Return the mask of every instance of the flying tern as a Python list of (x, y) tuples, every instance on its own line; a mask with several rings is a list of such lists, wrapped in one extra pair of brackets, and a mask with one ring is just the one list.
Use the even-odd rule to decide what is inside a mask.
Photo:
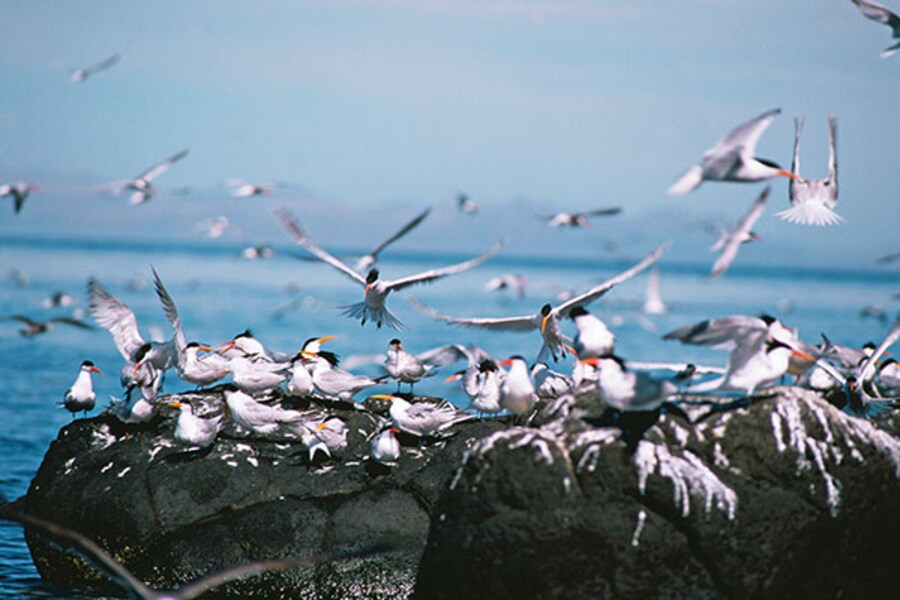
[(99, 186), (98, 189), (110, 189), (117, 194), (124, 190), (129, 190), (132, 192), (130, 199), (130, 204), (141, 204), (151, 199), (156, 192), (156, 189), (152, 182), (156, 178), (168, 170), (176, 163), (182, 159), (188, 154), (188, 150), (185, 149), (146, 170), (131, 180), (115, 182)]
[(495, 291), (510, 290), (514, 292), (517, 296), (521, 298), (525, 296), (527, 280), (524, 275), (513, 273), (503, 274), (492, 278), (486, 282), (484, 287), (485, 291)]
[[(892, 29), (892, 35), (893, 39), (900, 39), (900, 16), (881, 4), (868, 0), (852, 0), (864, 16), (872, 20), (886, 25)], [(879, 55), (883, 58), (887, 58), (896, 52), (900, 46), (900, 41), (899, 41), (884, 49)]]
[(245, 198), (271, 194), (275, 187), (274, 183), (255, 184), (243, 179), (229, 179), (226, 184), (231, 188), (230, 196)]
[(87, 67), (74, 69), (71, 75), (71, 82), (82, 82), (96, 74), (109, 69), (119, 62), (121, 58), (120, 54), (116, 53), (109, 57)]
[(724, 273), (735, 259), (740, 248), (744, 243), (761, 239), (752, 229), (756, 222), (762, 215), (765, 209), (770, 188), (767, 186), (733, 228), (725, 232), (711, 248), (711, 251), (719, 251), (720, 253), (712, 268), (711, 277), (715, 279)]
[(559, 323), (560, 319), (568, 315), (573, 308), (587, 305), (601, 297), (617, 285), (633, 277), (659, 260), (668, 248), (668, 244), (661, 244), (643, 259), (627, 270), (577, 296), (572, 297), (555, 308), (546, 303), (537, 314), (522, 316), (494, 318), (470, 318), (447, 316), (427, 307), (410, 296), (409, 301), (421, 312), (436, 319), (460, 326), (497, 330), (525, 332), (535, 330), (540, 330), (543, 341), (537, 360), (542, 362), (549, 354), (555, 361), (565, 354), (565, 345), (571, 340), (562, 334)]
[(836, 120), (832, 117), (828, 117), (829, 151), (828, 177), (824, 179), (805, 179), (799, 176), (799, 147), (803, 124), (803, 119), (795, 119), (795, 132), (794, 155), (791, 171), (797, 176), (789, 181), (789, 196), (792, 208), (776, 213), (776, 216), (791, 223), (820, 226), (837, 224), (845, 220), (833, 211), (838, 199), (838, 189), (836, 147)]
[(696, 188), (704, 181), (754, 182), (771, 178), (779, 175), (794, 178), (794, 173), (783, 169), (773, 162), (755, 157), (754, 153), (759, 139), (764, 131), (781, 111), (775, 108), (735, 128), (708, 150), (704, 154), (700, 163), (689, 168), (668, 190), (668, 194), (677, 196), (685, 194)]
[(465, 213), (473, 215), (479, 211), (479, 207), (471, 197), (464, 193), (460, 192), (457, 196), (457, 206), (459, 211)]
[(485, 262), (499, 252), (504, 243), (499, 243), (480, 256), (451, 266), (430, 270), (393, 280), (381, 280), (378, 269), (371, 269), (365, 278), (343, 262), (317, 246), (305, 234), (287, 211), (281, 210), (278, 214), (284, 226), (296, 241), (321, 260), (344, 274), (364, 288), (364, 302), (342, 307), (345, 315), (354, 318), (360, 318), (362, 326), (371, 319), (379, 328), (383, 325), (396, 329), (402, 329), (404, 324), (385, 306), (386, 298), (391, 292), (401, 290), (414, 285), (429, 283), (441, 278), (460, 273), (473, 268)]
[(74, 420), (75, 413), (80, 412), (86, 413), (95, 407), (96, 395), (93, 388), (91, 373), (103, 373), (90, 360), (84, 360), (81, 365), (77, 376), (74, 383), (66, 392), (64, 396), (63, 406), (67, 410), (71, 412)]
[(652, 315), (659, 315), (667, 312), (668, 308), (662, 298), (660, 287), (660, 276), (658, 268), (653, 268), (649, 273), (647, 284), (645, 291), (645, 300), (642, 309), (645, 314)]
[(11, 184), (0, 184), (0, 197), (9, 197), (13, 199), (13, 206), (15, 215), (19, 213), (24, 205), (30, 194), (40, 191), (40, 187), (36, 185), (22, 182)]
[(42, 301), (41, 304), (44, 308), (66, 307), (77, 305), (78, 299), (62, 291), (56, 291)]
[(67, 317), (55, 317), (42, 321), (33, 319), (24, 315), (13, 315), (5, 318), (8, 320), (14, 320), (22, 323), (24, 327), (19, 330), (20, 335), (27, 337), (32, 337), (38, 335), (47, 333), (53, 330), (55, 324), (59, 323), (75, 327), (81, 329), (90, 330), (94, 329), (91, 325), (78, 319)]
[(590, 226), (589, 216), (608, 216), (618, 214), (622, 211), (621, 207), (611, 207), (598, 209), (573, 212), (561, 212), (551, 215), (541, 216), (540, 218), (547, 222), (548, 226), (555, 227), (565, 226), (575, 228), (581, 228)]

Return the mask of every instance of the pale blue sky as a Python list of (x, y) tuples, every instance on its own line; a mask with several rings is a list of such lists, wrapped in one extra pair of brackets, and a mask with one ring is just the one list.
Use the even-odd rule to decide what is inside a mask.
[[(812, 178), (826, 175), (826, 112), (839, 119), (840, 212), (848, 223), (825, 230), (787, 225), (772, 215), (788, 205), (786, 182), (775, 180), (769, 210), (758, 227), (766, 242), (742, 259), (832, 263), (870, 260), (900, 248), (896, 237), (900, 183), (900, 55), (883, 61), (877, 55), (889, 42), (889, 29), (863, 18), (849, 0), (715, 0), (583, 2), (579, 1), (477, 0), (286, 1), (26, 2), (0, 0), (0, 82), (0, 180), (31, 180), (45, 187), (14, 220), (8, 205), (0, 205), (0, 235), (148, 236), (163, 228), (167, 235), (188, 236), (197, 219), (227, 213), (257, 239), (285, 242), (270, 214), (279, 203), (293, 207), (320, 239), (343, 245), (378, 239), (422, 205), (436, 206), (431, 233), (409, 239), (410, 246), (477, 250), (488, 244), (460, 238), (511, 232), (513, 251), (541, 250), (533, 240), (544, 233), (533, 214), (619, 204), (626, 212), (615, 221), (598, 221), (590, 232), (552, 232), (548, 251), (589, 256), (607, 234), (642, 253), (666, 236), (686, 258), (708, 259), (694, 252), (712, 242), (694, 223), (707, 219), (733, 221), (743, 213), (763, 186), (707, 183), (685, 198), (667, 198), (665, 188), (731, 127), (775, 106), (784, 111), (762, 138), (758, 154), (789, 167), (795, 116), (806, 116), (801, 173)], [(157, 181), (161, 189), (191, 187), (190, 196), (161, 195), (139, 208), (90, 192), (91, 185), (126, 178), (187, 146), (191, 155)], [(232, 177), (293, 182), (300, 185), (250, 207), (228, 197), (223, 181)], [(124, 58), (113, 69), (78, 85), (68, 81), (70, 67), (89, 65), (118, 51)], [(464, 221), (452, 211), (453, 196), (462, 188), (485, 207), (479, 218)], [(378, 233), (365, 232), (381, 214)]]

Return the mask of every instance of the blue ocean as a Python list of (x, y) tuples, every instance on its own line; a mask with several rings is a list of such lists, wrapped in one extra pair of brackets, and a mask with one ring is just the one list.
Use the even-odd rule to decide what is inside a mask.
[[(188, 339), (215, 345), (248, 328), (270, 349), (293, 353), (310, 337), (337, 336), (327, 347), (346, 359), (356, 355), (383, 354), (391, 338), (400, 338), (407, 350), (417, 353), (448, 343), (475, 343), (501, 359), (518, 353), (533, 361), (540, 346), (539, 333), (494, 333), (451, 326), (418, 313), (406, 300), (407, 291), (390, 296), (387, 304), (406, 326), (401, 332), (361, 324), (342, 315), (337, 307), (362, 300), (362, 288), (324, 264), (298, 259), (295, 246), (275, 247), (276, 255), (264, 260), (239, 259), (239, 246), (205, 244), (203, 240), (175, 243), (19, 238), (0, 240), (0, 448), (0, 496), (8, 501), (25, 494), (48, 446), (73, 417), (59, 405), (66, 390), (72, 383), (82, 360), (91, 360), (106, 374), (93, 377), (98, 399), (93, 415), (104, 409), (110, 397), (122, 395), (117, 376), (123, 362), (107, 330), (84, 330), (59, 323), (47, 334), (24, 338), (14, 314), (42, 320), (86, 309), (86, 280), (92, 276), (133, 309), (145, 339), (172, 335), (152, 287), (152, 267), (158, 271), (177, 304)], [(748, 267), (735, 266), (718, 281), (709, 280), (710, 262), (674, 262), (663, 258), (659, 264), (661, 294), (668, 310), (663, 314), (645, 314), (642, 310), (648, 278), (646, 272), (616, 288), (589, 308), (608, 322), (617, 336), (617, 353), (629, 360), (694, 362), (722, 367), (727, 355), (722, 350), (684, 346), (660, 339), (670, 329), (712, 317), (766, 312), (780, 318), (809, 343), (818, 343), (822, 332), (841, 344), (857, 345), (882, 339), (894, 318), (900, 290), (900, 270), (891, 266), (840, 270), (797, 268), (779, 265)], [(501, 254), (475, 270), (408, 291), (424, 304), (453, 316), (511, 316), (534, 313), (566, 292), (581, 292), (620, 272), (642, 257), (639, 253), (624, 259), (542, 259)], [(80, 598), (77, 593), (44, 585), (33, 566), (20, 527), (0, 522), (0, 597)], [(414, 253), (391, 249), (379, 263), (384, 278), (389, 279), (470, 258), (462, 253)], [(458, 387), (437, 376), (417, 384), (416, 392), (446, 397), (460, 405), (466, 404)], [(527, 282), (524, 297), (507, 291), (485, 291), (485, 284), (493, 277), (510, 273), (523, 274)], [(74, 306), (45, 308), (43, 301), (60, 290), (78, 300)], [(166, 393), (191, 388), (171, 374), (166, 382)], [(358, 248), (338, 248), (336, 254), (354, 255)], [(378, 371), (372, 364), (355, 367), (362, 372)], [(569, 358), (555, 368), (571, 371)], [(377, 391), (392, 391), (395, 385), (389, 383)], [(575, 333), (571, 323), (563, 323), (569, 334)]]

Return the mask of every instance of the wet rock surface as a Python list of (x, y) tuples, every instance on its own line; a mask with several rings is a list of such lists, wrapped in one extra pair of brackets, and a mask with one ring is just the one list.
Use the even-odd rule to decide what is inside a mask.
[[(238, 581), (214, 590), (214, 597), (381, 598), (762, 597), (892, 597), (900, 579), (894, 566), (896, 540), (900, 538), (900, 444), (895, 414), (869, 422), (846, 416), (811, 392), (779, 387), (778, 393), (727, 411), (681, 406), (695, 424), (677, 411), (628, 417), (619, 427), (597, 427), (609, 419), (595, 398), (566, 396), (542, 405), (527, 426), (506, 420), (460, 423), (450, 439), (424, 444), (407, 437), (399, 464), (390, 468), (363, 460), (379, 417), (347, 405), (332, 411), (348, 424), (348, 446), (329, 459), (319, 455), (311, 463), (305, 446), (296, 440), (241, 437), (229, 424), (209, 451), (188, 451), (171, 442), (176, 410), (165, 407), (153, 423), (127, 427), (106, 415), (66, 425), (49, 450), (23, 504), (28, 512), (75, 529), (100, 543), (139, 577), (157, 587), (169, 588), (236, 563), (267, 558), (358, 550), (388, 541), (391, 551)], [(116, 589), (78, 559), (34, 535), (27, 536), (34, 560), (44, 578), (67, 587)], [(212, 393), (202, 400), (212, 404), (222, 401)]]

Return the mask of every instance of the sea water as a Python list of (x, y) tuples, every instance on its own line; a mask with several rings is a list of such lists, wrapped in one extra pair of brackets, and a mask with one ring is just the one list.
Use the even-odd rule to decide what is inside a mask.
[[(106, 330), (87, 331), (60, 324), (48, 333), (29, 338), (18, 335), (19, 323), (7, 317), (23, 314), (39, 321), (86, 308), (86, 280), (92, 276), (134, 310), (144, 338), (167, 338), (172, 334), (153, 290), (151, 266), (158, 271), (178, 307), (187, 339), (215, 345), (249, 328), (271, 350), (295, 353), (307, 338), (336, 335), (325, 347), (346, 358), (356, 355), (383, 354), (391, 338), (398, 337), (408, 351), (418, 353), (446, 343), (475, 343), (499, 359), (519, 354), (533, 361), (540, 346), (539, 333), (499, 333), (448, 325), (418, 313), (405, 299), (410, 295), (441, 312), (453, 316), (511, 316), (533, 314), (545, 303), (558, 304), (559, 294), (584, 291), (623, 270), (641, 257), (566, 260), (500, 255), (473, 271), (390, 295), (387, 304), (407, 327), (401, 331), (364, 326), (340, 314), (339, 306), (362, 301), (362, 287), (326, 265), (298, 259), (285, 247), (272, 259), (250, 261), (237, 259), (238, 247), (198, 243), (140, 243), (18, 238), (0, 241), (0, 461), (0, 496), (8, 501), (24, 495), (52, 439), (73, 417), (59, 405), (65, 391), (71, 385), (83, 360), (92, 360), (105, 374), (94, 376), (98, 414), (121, 390), (117, 379), (123, 360)], [(835, 342), (858, 346), (870, 340), (878, 343), (891, 326), (900, 290), (900, 271), (874, 266), (858, 270), (835, 270), (777, 266), (748, 268), (734, 267), (719, 280), (710, 281), (708, 263), (672, 263), (663, 258), (659, 265), (662, 297), (669, 309), (664, 315), (643, 314), (646, 273), (610, 291), (588, 308), (609, 323), (617, 338), (617, 354), (634, 361), (687, 362), (723, 366), (728, 352), (718, 349), (687, 346), (661, 340), (663, 334), (677, 327), (712, 317), (766, 312), (783, 320), (810, 343), (818, 343), (822, 332)], [(33, 566), (20, 527), (0, 521), (0, 597), (73, 598), (80, 594), (43, 584)], [(469, 256), (390, 251), (378, 265), (385, 280), (464, 260)], [(466, 402), (457, 384), (444, 383), (445, 376), (465, 366), (460, 362), (417, 384), (415, 392), (445, 397), (463, 407)], [(515, 272), (528, 278), (524, 298), (509, 292), (486, 292), (484, 286), (491, 277)], [(74, 307), (46, 309), (41, 302), (55, 291), (64, 291), (79, 299)], [(172, 373), (166, 381), (166, 393), (191, 388)], [(861, 317), (861, 310), (869, 305), (885, 309), (885, 318)], [(355, 369), (375, 375), (379, 367), (370, 363)], [(554, 367), (567, 373), (572, 367), (571, 357)], [(397, 384), (386, 383), (372, 392), (392, 392)], [(575, 334), (571, 323), (563, 322), (564, 332)]]

